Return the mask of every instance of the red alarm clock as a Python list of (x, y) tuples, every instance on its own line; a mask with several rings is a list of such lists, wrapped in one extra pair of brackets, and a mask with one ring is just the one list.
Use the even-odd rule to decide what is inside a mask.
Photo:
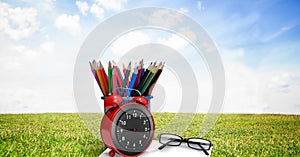
[(116, 95), (112, 94), (104, 98), (104, 105), (105, 113), (101, 122), (100, 131), (102, 139), (106, 146), (112, 150), (109, 153), (110, 157), (113, 157), (116, 153), (122, 156), (127, 157), (135, 157), (143, 153), (150, 145), (152, 141), (154, 136), (155, 126), (153, 117), (151, 113), (148, 109), (148, 101), (145, 97), (141, 96), (133, 97), (121, 97), (120, 95)]

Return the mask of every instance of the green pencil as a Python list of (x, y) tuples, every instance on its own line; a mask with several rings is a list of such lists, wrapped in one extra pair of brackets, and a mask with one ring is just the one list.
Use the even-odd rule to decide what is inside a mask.
[(157, 71), (151, 81), (144, 93), (144, 95), (151, 95), (153, 89), (163, 69), (165, 63), (162, 63), (162, 62), (158, 65), (157, 70)]
[(143, 86), (146, 81), (148, 76), (149, 76), (151, 65), (152, 67), (152, 61), (151, 63), (145, 71), (143, 75), (143, 77), (142, 75), (139, 83), (137, 87), (137, 90), (141, 91)]
[(156, 72), (157, 71), (156, 68), (153, 68), (152, 72), (150, 73), (145, 83), (144, 84), (144, 85), (141, 92), (142, 94), (142, 96), (149, 85), (154, 76), (154, 75)]
[(109, 94), (112, 94), (112, 66), (110, 61), (109, 60), (108, 73), (108, 82), (109, 90)]

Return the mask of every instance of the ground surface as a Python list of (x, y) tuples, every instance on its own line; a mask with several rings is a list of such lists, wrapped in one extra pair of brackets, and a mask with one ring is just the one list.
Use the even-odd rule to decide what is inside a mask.
[[(99, 125), (102, 115), (96, 114), (85, 114), (89, 116), (74, 114), (0, 114), (0, 156), (98, 156), (104, 149), (104, 145), (102, 141), (94, 136), (99, 130)], [(214, 145), (212, 156), (300, 156), (300, 116), (278, 115), (252, 115), (230, 114), (219, 115), (218, 120), (212, 129), (202, 137), (212, 141)], [(193, 115), (194, 119), (189, 125), (188, 129), (183, 132), (178, 131), (178, 134), (185, 137), (192, 137), (199, 136), (198, 132), (203, 120), (204, 115)], [(175, 114), (165, 113), (154, 114), (157, 130), (159, 130), (168, 124), (174, 122), (174, 118)], [(175, 120), (177, 121), (169, 131), (171, 133), (176, 133), (176, 124), (180, 124), (180, 120)], [(86, 129), (91, 127), (95, 129)]]

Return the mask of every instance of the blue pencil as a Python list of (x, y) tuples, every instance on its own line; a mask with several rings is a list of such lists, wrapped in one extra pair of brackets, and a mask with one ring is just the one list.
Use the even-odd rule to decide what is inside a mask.
[[(141, 76), (140, 79), (141, 79), (145, 71), (145, 69), (143, 67), (141, 72)], [(141, 80), (140, 81), (141, 81)]]
[(126, 95), (129, 96), (130, 96), (130, 95), (132, 91), (132, 89), (135, 83), (137, 76), (138, 72), (137, 68), (135, 68), (133, 73), (132, 76), (129, 86), (127, 90), (127, 91)]

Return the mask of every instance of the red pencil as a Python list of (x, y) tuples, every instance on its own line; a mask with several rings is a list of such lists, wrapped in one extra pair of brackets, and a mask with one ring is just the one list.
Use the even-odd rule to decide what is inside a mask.
[(140, 81), (141, 76), (143, 67), (143, 59), (139, 62), (138, 73), (133, 89), (134, 88), (135, 89), (136, 88)]
[(112, 74), (112, 82), (113, 90), (113, 94), (118, 94), (117, 85), (116, 69), (114, 68), (113, 67)]
[(104, 96), (106, 95), (106, 90), (104, 84), (104, 82), (100, 68), (99, 62), (97, 63), (96, 64), (96, 70), (97, 76), (100, 82), (100, 88)]
[(99, 60), (100, 66), (100, 70), (103, 81), (104, 86), (106, 94), (105, 92), (104, 95), (108, 95), (108, 90), (109, 92), (108, 87), (108, 80), (107, 75), (101, 62)]
[(122, 87), (122, 80), (120, 75), (121, 75), (119, 72), (119, 68), (118, 67), (114, 61), (112, 61), (114, 64), (113, 68), (115, 69), (117, 81), (119, 86), (118, 85), (119, 88)]
[(123, 62), (123, 74), (125, 77), (126, 73), (126, 68)]

